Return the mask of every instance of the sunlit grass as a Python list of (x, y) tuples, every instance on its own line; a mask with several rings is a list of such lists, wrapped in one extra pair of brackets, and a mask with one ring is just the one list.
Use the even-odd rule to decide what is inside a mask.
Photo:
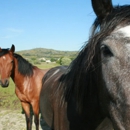
[(57, 66), (59, 66), (59, 64), (55, 63), (47, 63), (43, 62), (42, 64), (36, 65), (38, 67), (42, 69), (46, 69), (51, 68)]
[(15, 85), (11, 78), (10, 79), (10, 83), (8, 87), (4, 88), (0, 87), (0, 108), (3, 107), (8, 108), (12, 108), (16, 109), (21, 107), (19, 100), (16, 95), (15, 92)]

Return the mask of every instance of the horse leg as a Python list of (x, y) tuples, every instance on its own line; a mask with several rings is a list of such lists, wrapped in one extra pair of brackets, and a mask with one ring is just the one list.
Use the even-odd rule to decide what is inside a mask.
[(25, 113), (26, 121), (26, 126), (27, 130), (32, 130), (32, 117), (30, 111), (30, 104), (29, 103), (21, 102), (23, 108)]
[(39, 130), (39, 101), (35, 101), (37, 102), (33, 102), (32, 105), (31, 103), (34, 115), (34, 121), (36, 128), (36, 130)]

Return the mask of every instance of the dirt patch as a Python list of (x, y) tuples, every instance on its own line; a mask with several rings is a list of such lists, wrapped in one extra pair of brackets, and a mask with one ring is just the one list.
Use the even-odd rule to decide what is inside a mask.
[[(14, 111), (10, 110), (0, 110), (0, 130), (26, 130), (26, 126), (25, 115), (20, 112), (22, 111), (15, 110), (17, 111), (12, 110)], [(42, 128), (40, 125), (39, 130), (50, 130), (50, 128), (44, 123), (46, 122), (40, 121), (42, 125)], [(32, 130), (35, 130), (35, 126), (33, 121), (33, 123)]]

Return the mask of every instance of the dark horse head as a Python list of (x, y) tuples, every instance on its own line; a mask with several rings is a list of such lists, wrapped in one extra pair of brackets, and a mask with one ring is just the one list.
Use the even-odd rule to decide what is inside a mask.
[(66, 96), (69, 100), (72, 94), (76, 96), (77, 107), (79, 111), (85, 113), (84, 111), (88, 111), (87, 117), (91, 117), (95, 112), (95, 117), (92, 117), (96, 120), (96, 114), (102, 118), (106, 117), (106, 116), (110, 118), (113, 124), (114, 129), (119, 130), (130, 130), (130, 6), (128, 5), (121, 6), (117, 6), (113, 7), (111, 0), (92, 0), (92, 5), (95, 13), (97, 17), (92, 27), (92, 32), (89, 40), (80, 52), (76, 59), (71, 64), (68, 72), (63, 76), (63, 80), (66, 92)]
[(3, 87), (8, 87), (9, 83), (9, 79), (12, 71), (13, 65), (13, 54), (15, 50), (15, 46), (13, 44), (11, 48), (12, 49), (1, 49), (0, 47), (0, 85)]

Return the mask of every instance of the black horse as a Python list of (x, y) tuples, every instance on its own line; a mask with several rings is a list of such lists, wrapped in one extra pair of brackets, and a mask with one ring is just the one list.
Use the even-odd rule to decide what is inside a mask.
[(43, 86), (41, 91), (40, 100), (40, 107), (41, 113), (45, 120), (52, 129), (59, 130), (95, 130), (98, 125), (102, 122), (105, 117), (108, 117), (112, 122), (113, 126), (115, 130), (130, 130), (130, 6), (128, 5), (121, 6), (117, 6), (113, 7), (111, 0), (92, 0), (92, 5), (97, 17), (93, 24), (90, 38), (86, 44), (79, 53), (75, 60), (71, 63), (69, 67), (62, 67), (64, 66), (53, 68), (48, 71), (43, 79)]

